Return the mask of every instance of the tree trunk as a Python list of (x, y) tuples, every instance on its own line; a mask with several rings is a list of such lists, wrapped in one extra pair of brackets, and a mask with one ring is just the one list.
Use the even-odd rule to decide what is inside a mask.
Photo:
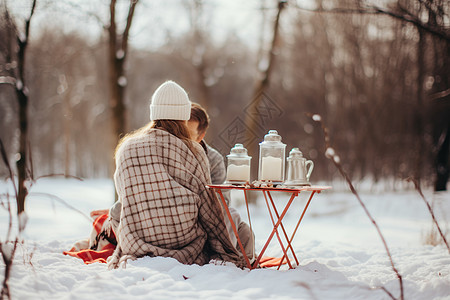
[(25, 33), (22, 39), (19, 34), (17, 37), (18, 49), (17, 59), (18, 67), (18, 73), (16, 79), (16, 84), (15, 88), (19, 106), (19, 129), (20, 133), (19, 144), (19, 158), (16, 163), (18, 172), (18, 186), (17, 207), (17, 214), (22, 213), (25, 209), (25, 201), (28, 194), (28, 190), (25, 183), (28, 178), (27, 169), (28, 155), (28, 114), (27, 116), (28, 108), (28, 91), (26, 87), (24, 70), (25, 66), (26, 51), (28, 43), (31, 18), (32, 18), (36, 4), (36, 0), (33, 0), (30, 16), (25, 23)]
[(109, 37), (108, 52), (109, 67), (110, 97), (110, 106), (112, 110), (113, 120), (113, 129), (114, 141), (117, 142), (121, 135), (125, 130), (125, 108), (123, 96), (124, 90), (119, 83), (121, 76), (123, 76), (123, 59), (125, 56), (125, 49), (118, 49), (118, 41), (115, 16), (116, 11), (115, 10), (116, 0), (111, 0), (110, 5), (110, 24), (108, 30)]
[[(126, 123), (125, 89), (127, 84), (124, 67), (128, 49), (128, 38), (135, 10), (138, 0), (130, 0), (130, 4), (125, 28), (122, 34), (117, 33), (115, 4), (116, 6), (116, 0), (111, 0), (110, 5), (110, 24), (108, 29), (109, 39), (108, 50), (109, 70), (110, 92), (111, 90), (110, 101), (110, 106), (112, 110), (113, 124), (114, 148), (122, 135), (127, 132)], [(115, 163), (113, 159), (111, 159), (111, 178), (115, 168)], [(115, 198), (117, 201), (117, 193), (115, 193)]]
[[(443, 191), (447, 190), (447, 184), (450, 174), (450, 166), (449, 162), (450, 150), (450, 95), (446, 94), (447, 95), (430, 100), (434, 110), (433, 115), (434, 147), (436, 151), (434, 163), (435, 163), (435, 174), (434, 191)], [(442, 40), (435, 40), (435, 82), (432, 91), (439, 94), (449, 88), (450, 84), (450, 43)]]
[(417, 64), (418, 69), (417, 82), (417, 97), (415, 115), (415, 132), (417, 147), (414, 155), (415, 159), (414, 177), (418, 182), (419, 186), (421, 181), (421, 174), (423, 154), (424, 148), (423, 141), (424, 137), (423, 124), (423, 112), (424, 106), (423, 95), (424, 75), (426, 71), (424, 58), (426, 43), (425, 39), (426, 37), (424, 30), (420, 28), (416, 28), (418, 29), (419, 38), (417, 52)]
[[(273, 69), (276, 52), (279, 39), (279, 26), (280, 16), (283, 9), (287, 5), (286, 1), (280, 0), (278, 3), (278, 10), (274, 24), (273, 29), (273, 36), (269, 55), (267, 67), (262, 75), (261, 79), (257, 82), (253, 94), (252, 103), (252, 107), (258, 108), (261, 102), (263, 96), (269, 85), (272, 71)], [(246, 119), (246, 127), (247, 140), (251, 140), (255, 137), (251, 136), (257, 131), (257, 122), (258, 116), (253, 116), (251, 112), (247, 112)], [(256, 148), (250, 145), (246, 145), (250, 156), (258, 157), (255, 155), (257, 151)]]
[[(17, 209), (17, 213), (19, 214), (25, 210), (25, 201), (28, 191), (25, 182), (27, 179), (27, 153), (28, 127), (28, 119), (27, 115), (28, 107), (28, 98), (22, 89), (16, 89), (16, 93), (18, 98), (19, 108), (19, 128), (20, 132), (19, 147), (19, 158), (16, 163), (18, 172), (18, 186)], [(23, 64), (23, 60), (18, 60), (21, 61)]]
[[(433, 140), (435, 152), (435, 180), (434, 187), (435, 191), (442, 191), (446, 190), (450, 172), (449, 158), (450, 152), (449, 146), (450, 142), (450, 95), (445, 94), (435, 99), (431, 95), (431, 104), (433, 107), (433, 118), (432, 122), (434, 139)], [(450, 41), (442, 38), (433, 37), (433, 52), (434, 61), (433, 68), (434, 81), (431, 90), (432, 95), (439, 94), (449, 89), (450, 83)], [(444, 1), (436, 1), (433, 3), (437, 6), (438, 10), (429, 9), (428, 25), (435, 27), (441, 26), (444, 22)]]
[(110, 5), (110, 24), (108, 28), (109, 41), (108, 46), (109, 75), (110, 89), (110, 106), (112, 110), (113, 122), (113, 132), (115, 145), (121, 137), (127, 130), (126, 123), (125, 89), (127, 84), (124, 67), (128, 49), (128, 38), (135, 10), (138, 0), (130, 0), (130, 4), (125, 28), (122, 34), (117, 34), (116, 17), (116, 9), (115, 11), (116, 0), (111, 0)]
[(436, 178), (434, 188), (435, 191), (447, 191), (447, 183), (449, 179), (450, 171), (449, 159), (450, 147), (450, 121), (448, 121), (447, 127), (441, 136), (442, 143), (438, 144), (438, 150), (436, 158)]

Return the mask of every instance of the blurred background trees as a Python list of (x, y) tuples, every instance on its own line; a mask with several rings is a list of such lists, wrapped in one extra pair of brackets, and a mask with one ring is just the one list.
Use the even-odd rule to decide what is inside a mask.
[[(167, 79), (175, 80), (185, 88), (193, 100), (207, 107), (212, 121), (206, 140), (226, 155), (235, 142), (243, 142), (255, 147), (269, 129), (277, 129), (289, 149), (298, 146), (307, 158), (314, 160), (315, 166), (311, 181), (331, 180), (339, 175), (324, 157), (323, 134), (305, 113), (319, 113), (328, 127), (333, 144), (340, 154), (343, 165), (354, 179), (385, 180), (394, 183), (412, 175), (436, 189), (445, 188), (448, 181), (449, 167), (450, 112), (450, 32), (450, 8), (447, 0), (387, 1), (383, 7), (373, 6), (377, 2), (331, 0), (287, 1), (279, 18), (276, 50), (272, 46), (274, 24), (280, 8), (280, 1), (266, 0), (238, 6), (217, 1), (193, 1), (172, 0), (165, 4), (142, 0), (136, 7), (123, 69), (126, 85), (123, 101), (127, 115), (125, 127), (127, 131), (139, 128), (149, 121), (149, 100), (155, 88)], [(109, 177), (112, 171), (110, 163), (118, 136), (110, 104), (111, 98), (107, 31), (100, 29), (98, 33), (89, 33), (95, 26), (90, 15), (94, 14), (108, 24), (108, 6), (100, 1), (85, 11), (66, 0), (75, 13), (38, 1), (31, 37), (25, 71), (29, 90), (29, 138), (35, 175), (62, 173), (84, 177)], [(0, 83), (0, 137), (4, 142), (12, 159), (19, 150), (17, 107), (14, 91)], [(269, 64), (268, 55), (273, 50), (273, 65), (262, 95), (254, 90)], [(0, 76), (6, 76), (14, 65), (2, 47), (0, 55)], [(131, 1), (117, 1), (122, 7), (122, 20), (126, 20)], [(4, 36), (11, 28), (1, 18), (0, 36)], [(76, 27), (68, 30), (63, 25), (70, 20), (76, 20)], [(249, 128), (248, 118), (251, 113), (253, 117), (254, 128)], [(238, 14), (244, 15), (247, 21), (239, 23)], [(258, 159), (255, 155), (252, 161), (256, 170)], [(0, 175), (6, 175), (6, 170), (0, 165)], [(231, 17), (218, 18), (223, 14)]]

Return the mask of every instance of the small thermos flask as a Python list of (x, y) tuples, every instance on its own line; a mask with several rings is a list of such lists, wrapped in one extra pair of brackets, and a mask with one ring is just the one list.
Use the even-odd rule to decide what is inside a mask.
[(291, 186), (299, 186), (310, 185), (309, 179), (314, 167), (313, 161), (305, 159), (301, 151), (297, 148), (293, 148), (290, 152), (287, 161), (287, 179), (284, 185)]

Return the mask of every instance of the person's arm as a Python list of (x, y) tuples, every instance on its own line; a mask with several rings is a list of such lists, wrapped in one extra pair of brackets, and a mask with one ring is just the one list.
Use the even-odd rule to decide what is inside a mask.
[(207, 156), (210, 164), (210, 168), (211, 180), (212, 184), (222, 184), (225, 182), (226, 176), (226, 170), (224, 160), (221, 154), (216, 150), (208, 145), (208, 152)]
[[(197, 192), (200, 198), (199, 207), (199, 222), (205, 230), (208, 236), (207, 247), (224, 261), (230, 261), (234, 263), (239, 267), (243, 267), (245, 263), (242, 257), (232, 242), (225, 223), (225, 219), (220, 201), (213, 190), (206, 188), (209, 180), (209, 174), (207, 173), (207, 169), (203, 169), (204, 175), (197, 178), (203, 183), (199, 184), (200, 190)], [(198, 155), (200, 166), (205, 165), (208, 158), (206, 156)]]

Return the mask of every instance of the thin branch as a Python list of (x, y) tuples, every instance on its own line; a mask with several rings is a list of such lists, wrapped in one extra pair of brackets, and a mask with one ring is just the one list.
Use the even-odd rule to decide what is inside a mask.
[(297, 4), (296, 7), (301, 10), (311, 12), (327, 13), (350, 14), (365, 14), (382, 15), (386, 15), (402, 21), (410, 23), (438, 37), (447, 41), (450, 41), (450, 35), (445, 31), (436, 26), (430, 26), (422, 22), (419, 18), (408, 13), (406, 14), (402, 14), (389, 10), (384, 9), (376, 6), (367, 6), (363, 8), (339, 8), (325, 9), (321, 8), (317, 9), (310, 9), (302, 7)]
[(43, 178), (58, 177), (63, 177), (76, 179), (80, 181), (83, 181), (83, 179), (77, 176), (65, 174), (60, 173), (58, 174), (50, 174), (44, 175), (37, 177), (35, 181), (36, 181)]
[(116, 12), (115, 10), (116, 0), (111, 0), (110, 5), (110, 23), (108, 29), (109, 33), (109, 37), (110, 45), (114, 46), (112, 48), (114, 51), (114, 56), (117, 50), (116, 48), (117, 46), (116, 39), (117, 35), (116, 26), (116, 19), (115, 21)]
[(408, 178), (407, 177), (407, 181), (413, 182), (415, 188), (418, 192), (425, 203), (432, 217), (433, 221), (437, 228), (439, 233), (445, 244), (448, 250), (448, 251), (450, 255), (450, 247), (447, 241), (445, 236), (442, 231), (437, 221), (432, 208), (431, 207), (429, 203), (426, 199), (422, 191), (418, 181), (414, 178), (410, 178), (412, 177)]
[(425, 6), (428, 10), (433, 11), (433, 10), (428, 0), (427, 1), (421, 0), (419, 0), (420, 4)]
[(126, 50), (128, 46), (128, 41), (129, 33), (131, 26), (133, 18), (134, 12), (135, 12), (135, 8), (139, 0), (130, 0), (130, 5), (128, 13), (126, 26), (122, 37), (122, 46), (121, 50), (125, 52), (126, 54)]
[(30, 28), (31, 19), (35, 11), (36, 3), (37, 0), (33, 0), (32, 5), (31, 12), (30, 10), (30, 15), (26, 21), (25, 26), (25, 35), (28, 42), (28, 40)]
[(69, 5), (71, 9), (67, 10), (70, 11), (72, 13), (76, 12), (77, 13), (81, 13), (80, 15), (82, 16), (86, 16), (91, 17), (97, 22), (105, 29), (107, 28), (107, 26), (103, 20), (96, 14), (92, 12), (85, 10), (85, 6), (80, 5), (76, 3), (71, 2), (67, 3), (62, 2), (57, 4), (65, 4)]
[(15, 194), (16, 200), (18, 196), (18, 192), (14, 179), (14, 174), (8, 160), (6, 150), (3, 143), (1, 139), (0, 140), (0, 150), (2, 159), (8, 170), (10, 179), (11, 179), (13, 186)]
[[(18, 66), (19, 73), (18, 77), (22, 82), (23, 86), (25, 86), (25, 76), (24, 72), (25, 62), (25, 51), (26, 51), (29, 39), (29, 35), (32, 16), (34, 15), (37, 0), (33, 0), (31, 9), (29, 17), (25, 20), (25, 30), (23, 39), (22, 36), (19, 32), (16, 25), (16, 39), (19, 46), (18, 55), (18, 61), (19, 59)], [(19, 90), (22, 91), (22, 89)]]
[(28, 153), (27, 153), (29, 161), (29, 166), (28, 170), (29, 172), (28, 177), (31, 178), (32, 181), (34, 181), (34, 170), (32, 156), (31, 145), (29, 139), (27, 142), (27, 147)]
[(0, 76), (0, 84), (10, 84), (15, 87), (16, 83), (16, 78), (9, 76)]
[(7, 232), (5, 241), (8, 241), (10, 239), (12, 228), (12, 217), (11, 204), (8, 200), (7, 205), (6, 209), (9, 215), (8, 229)]
[(76, 212), (77, 212), (87, 219), (90, 222), (92, 222), (92, 219), (83, 212), (80, 210), (69, 204), (64, 200), (61, 198), (54, 195), (48, 194), (49, 193), (30, 192), (29, 195), (39, 196), (46, 197), (51, 198), (49, 199), (55, 200)]
[(450, 95), (450, 88), (448, 89), (447, 89), (443, 91), (435, 93), (431, 95), (430, 96), (430, 100), (436, 100), (441, 99), (445, 97)]
[(18, 237), (16, 237), (13, 243), (13, 247), (9, 253), (8, 247), (3, 247), (4, 244), (8, 243), (9, 238), (12, 228), (12, 215), (10, 203), (8, 201), (8, 206), (7, 211), (8, 209), (9, 219), (8, 230), (6, 239), (4, 243), (0, 241), (0, 250), (1, 256), (5, 265), (3, 282), (0, 297), (0, 299), (11, 299), (11, 296), (9, 286), (9, 279), (14, 259), (14, 257), (17, 247), (18, 241)]
[(384, 291), (391, 299), (395, 300), (395, 297), (391, 294), (393, 293), (391, 293), (384, 287), (380, 287), (380, 289)]
[[(395, 266), (394, 262), (386, 241), (380, 229), (375, 220), (371, 215), (352, 183), (351, 179), (350, 179), (340, 163), (340, 158), (336, 155), (335, 151), (331, 146), (330, 139), (328, 134), (328, 130), (324, 124), (320, 115), (306, 114), (309, 116), (316, 122), (320, 123), (323, 131), (326, 145), (326, 149), (325, 156), (332, 161), (340, 173), (344, 178), (349, 186), (350, 190), (355, 196), (362, 207), (367, 216), (376, 229), (379, 236), (384, 246), (386, 252), (390, 261), (391, 267), (395, 273), (399, 281), (400, 289), (400, 299), (403, 300), (404, 299), (403, 282), (402, 277), (399, 272)], [(387, 294), (394, 299), (390, 293)]]

